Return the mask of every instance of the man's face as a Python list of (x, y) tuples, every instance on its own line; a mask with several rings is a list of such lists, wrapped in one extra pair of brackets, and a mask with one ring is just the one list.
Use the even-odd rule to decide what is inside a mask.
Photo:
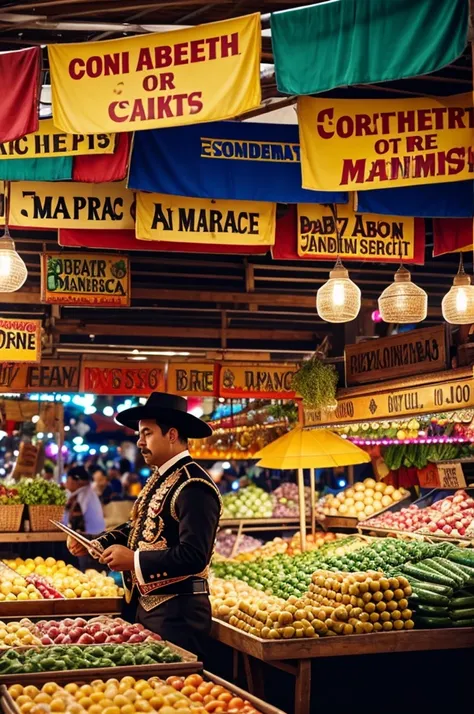
[(175, 447), (177, 443), (177, 434), (176, 429), (171, 428), (165, 436), (160, 429), (155, 420), (142, 420), (139, 424), (139, 437), (137, 445), (141, 452), (147, 465), (160, 467), (176, 453)]
[(74, 479), (70, 476), (68, 476), (66, 482), (66, 486), (67, 490), (71, 493), (74, 493), (79, 487), (79, 481), (78, 481)]

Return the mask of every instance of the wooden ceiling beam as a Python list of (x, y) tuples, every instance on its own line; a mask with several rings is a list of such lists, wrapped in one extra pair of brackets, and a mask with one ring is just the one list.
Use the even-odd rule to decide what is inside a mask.
[[(209, 4), (208, 0), (168, 0), (164, 2), (157, 2), (157, 0), (149, 0), (148, 6), (154, 6), (158, 9), (177, 9), (191, 5), (205, 5)], [(34, 7), (36, 11), (42, 11), (42, 8), (48, 7), (53, 8), (63, 6), (81, 5), (84, 6), (88, 4), (82, 0), (36, 0)], [(33, 7), (31, 3), (21, 3), (0, 8), (0, 13), (17, 12), (21, 10), (27, 10), (31, 11)], [(114, 5), (114, 12), (137, 8), (137, 6), (132, 4), (131, 6), (122, 7), (116, 0), (102, 0), (102, 4)], [(219, 4), (230, 4), (234, 0), (219, 0)], [(90, 7), (93, 8), (99, 3), (90, 3)], [(76, 16), (76, 13), (72, 12), (67, 16)], [(97, 14), (93, 9), (92, 14)]]

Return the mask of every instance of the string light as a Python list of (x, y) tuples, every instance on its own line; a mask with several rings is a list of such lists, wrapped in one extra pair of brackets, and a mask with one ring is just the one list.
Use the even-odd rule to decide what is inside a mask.
[(465, 273), (461, 253), (458, 271), (453, 280), (453, 285), (445, 296), (442, 301), (442, 314), (444, 319), (451, 324), (470, 324), (474, 322), (474, 286), (472, 285), (470, 276)]
[(380, 296), (378, 302), (378, 306), (380, 314), (384, 322), (402, 324), (417, 323), (423, 321), (427, 315), (427, 308), (428, 300), (427, 293), (421, 288), (411, 282), (411, 274), (402, 264), (394, 276), (394, 282), (385, 289)]
[(16, 252), (14, 243), (10, 235), (8, 227), (5, 225), (4, 234), (0, 239), (0, 292), (14, 292), (20, 289), (26, 281), (28, 274), (26, 266), (20, 255)]
[(356, 318), (360, 310), (361, 304), (361, 292), (358, 286), (349, 278), (349, 274), (338, 257), (335, 265), (329, 275), (329, 279), (317, 292), (316, 304), (318, 315), (324, 320), (331, 323), (341, 323), (348, 322)]

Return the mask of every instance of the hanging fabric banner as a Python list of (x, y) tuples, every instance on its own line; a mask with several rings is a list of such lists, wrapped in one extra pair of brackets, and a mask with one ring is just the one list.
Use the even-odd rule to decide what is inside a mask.
[(229, 363), (221, 365), (219, 383), (219, 396), (229, 398), (257, 398), (294, 399), (296, 395), (292, 386), (293, 376), (299, 369), (298, 365), (266, 364), (237, 364)]
[(410, 0), (346, 0), (339, 2), (323, 2), (271, 14), (271, 29), (277, 85), (280, 92), (293, 95), (314, 94), (340, 87), (389, 81), (428, 74), (446, 66), (462, 55), (468, 43), (469, 3), (464, 0), (414, 2)]
[(38, 130), (14, 140), (0, 144), (0, 159), (19, 159), (61, 156), (68, 156), (94, 154), (110, 154), (114, 152), (115, 136), (111, 134), (84, 135), (80, 134), (69, 134), (61, 132), (54, 126), (52, 119), (42, 119), (39, 123)]
[(134, 366), (125, 362), (104, 362), (84, 361), (81, 368), (80, 391), (102, 395), (149, 396), (152, 391), (165, 391), (165, 363), (148, 363), (144, 365)]
[(242, 17), (160, 34), (147, 34), (102, 42), (67, 43), (48, 45), (48, 51), (51, 74), (53, 115), (57, 126), (69, 133), (121, 132), (212, 121), (234, 117), (259, 106), (261, 101), (260, 70), (261, 25), (259, 12)]
[(433, 258), (448, 253), (473, 251), (473, 224), (472, 219), (462, 218), (457, 219), (433, 219)]
[(128, 186), (135, 190), (203, 198), (247, 200), (289, 203), (306, 202), (345, 203), (348, 195), (342, 191), (332, 192), (307, 191), (301, 188), (301, 168), (298, 129), (297, 125), (279, 125), (239, 122), (216, 122), (203, 125), (195, 125), (135, 133)]
[(171, 362), (168, 366), (167, 381), (167, 391), (186, 397), (199, 396), (218, 396), (219, 378), (219, 365), (208, 363), (175, 363)]
[(12, 319), (0, 317), (0, 362), (39, 362), (41, 358), (41, 320), (31, 319)]
[(63, 247), (85, 247), (93, 249), (110, 249), (124, 251), (141, 251), (176, 252), (181, 252), (215, 254), (239, 254), (243, 255), (264, 254), (270, 249), (265, 245), (226, 245), (171, 242), (163, 241), (150, 241), (145, 247), (143, 241), (136, 239), (134, 230), (103, 230), (99, 231), (84, 229), (59, 229), (58, 244)]
[(361, 191), (357, 197), (358, 210), (362, 212), (403, 216), (434, 217), (447, 217), (458, 218), (474, 216), (474, 184), (472, 180), (447, 183), (432, 184), (381, 190)]
[(49, 392), (53, 391), (60, 392), (77, 392), (79, 388), (79, 377), (80, 365), (79, 360), (43, 360), (38, 364), (19, 364), (8, 362), (0, 363), (0, 392), (26, 393)]
[(38, 130), (39, 116), (38, 108), (40, 84), (41, 47), (36, 47), (27, 49), (0, 53), (0, 143), (13, 141)]
[(351, 203), (334, 207), (335, 217), (331, 206), (316, 204), (298, 204), (297, 249), (298, 257), (325, 260), (334, 260), (339, 256), (343, 260), (359, 260), (392, 263), (424, 263), (424, 230), (422, 240), (415, 241), (415, 219), (406, 217), (384, 216), (355, 212)]
[(56, 183), (12, 182), (10, 189), (10, 226), (53, 228), (70, 227), (99, 229), (113, 227), (127, 229), (134, 229), (134, 194), (121, 183), (90, 184), (60, 182)]
[(219, 201), (204, 199), (197, 199), (137, 192), (136, 237), (141, 240), (175, 241), (192, 243), (211, 244), (215, 243), (231, 245), (273, 245), (275, 238), (276, 205), (272, 203), (252, 202)]
[(298, 114), (300, 131), (303, 187), (316, 190), (362, 190), (458, 181), (474, 177), (474, 152), (472, 148), (472, 139), (474, 128), (474, 115), (472, 105), (472, 92), (451, 97), (365, 100), (327, 99), (301, 97), (298, 101)]
[(116, 181), (121, 181), (126, 178), (129, 162), (131, 138), (132, 135), (128, 133), (122, 133), (117, 135), (117, 141), (115, 150), (113, 154), (101, 155), (97, 155), (79, 156), (74, 159), (72, 179), (74, 181), (93, 183), (102, 183)]
[(73, 169), (73, 156), (63, 156), (65, 157), (43, 158), (35, 158), (17, 159), (10, 161), (4, 160), (0, 158), (0, 179), (10, 181), (66, 181), (71, 180)]
[(41, 298), (44, 303), (64, 305), (112, 307), (128, 307), (130, 303), (130, 268), (128, 256), (97, 254), (90, 255), (85, 253), (43, 253), (41, 257)]

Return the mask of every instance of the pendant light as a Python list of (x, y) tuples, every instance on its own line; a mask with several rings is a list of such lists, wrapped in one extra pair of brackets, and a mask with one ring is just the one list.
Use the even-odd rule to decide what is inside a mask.
[(361, 304), (361, 292), (359, 288), (349, 277), (348, 271), (344, 267), (338, 256), (334, 269), (329, 273), (329, 279), (317, 292), (317, 311), (319, 316), (324, 320), (331, 323), (341, 323), (348, 322), (356, 318), (360, 310)]
[(5, 225), (4, 234), (0, 239), (0, 292), (14, 292), (21, 288), (27, 278), (28, 274), (26, 266), (20, 255), (16, 252), (14, 243), (11, 237), (7, 226)]
[(442, 301), (442, 311), (443, 317), (449, 324), (469, 324), (474, 323), (474, 286), (472, 285), (470, 276), (465, 273), (463, 265), (462, 253), (461, 252), (458, 272), (454, 278), (453, 285)]
[(383, 321), (387, 323), (396, 323), (400, 324), (417, 323), (423, 321), (427, 315), (427, 311), (428, 297), (426, 292), (411, 281), (411, 274), (402, 264), (394, 276), (394, 282), (385, 289), (380, 296), (378, 302), (379, 311)]

